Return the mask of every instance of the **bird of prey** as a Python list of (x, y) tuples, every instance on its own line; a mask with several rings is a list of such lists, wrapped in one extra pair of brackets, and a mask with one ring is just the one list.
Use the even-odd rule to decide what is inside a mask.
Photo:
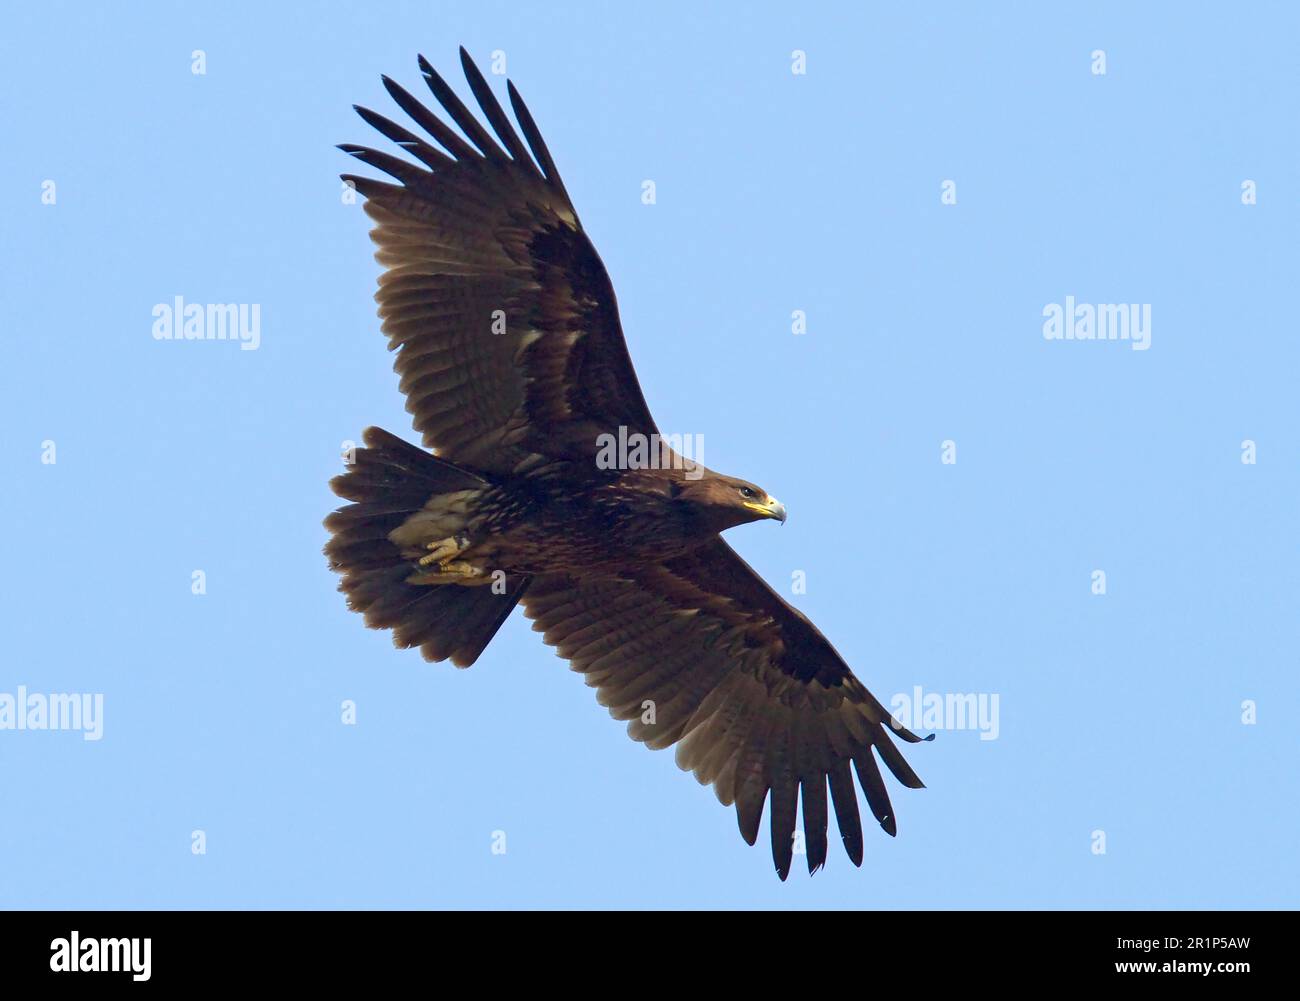
[[(627, 720), (629, 736), (655, 749), (676, 745), (676, 761), (736, 811), (742, 837), (754, 845), (766, 801), (775, 869), (784, 881), (799, 843), (795, 818), (802, 803), (802, 848), (811, 874), (827, 861), (828, 795), (848, 857), (861, 866), (864, 845), (853, 773), (877, 822), (894, 836), (896, 820), (876, 757), (908, 788), (923, 785), (890, 738), (920, 739), (891, 718), (816, 627), (763, 581), (719, 534), (744, 522), (787, 519), (784, 506), (755, 484), (711, 471), (678, 455), (658, 434), (627, 352), (610, 278), (583, 228), (538, 127), (512, 83), (506, 85), (518, 132), (463, 47), (460, 62), (489, 131), (421, 55), (423, 81), (457, 131), (389, 77), (383, 85), (424, 136), (365, 107), (360, 116), (413, 160), (350, 143), (339, 147), (397, 182), (342, 175), (364, 198), (383, 272), (375, 298), (422, 449), (373, 426), (332, 489), (349, 503), (328, 516), (326, 553), (352, 609), (363, 613), (368, 626), (393, 630), (394, 644), (464, 668), (475, 661), (517, 603), (617, 719)], [(639, 461), (601, 462), (611, 436), (652, 443)]]

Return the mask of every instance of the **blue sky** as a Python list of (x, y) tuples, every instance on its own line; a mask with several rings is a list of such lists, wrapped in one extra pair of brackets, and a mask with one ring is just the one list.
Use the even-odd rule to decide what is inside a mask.
[[(5, 356), (0, 376), (5, 586), (0, 692), (102, 693), (103, 734), (0, 730), (0, 905), (30, 907), (1281, 907), (1297, 903), (1298, 488), (1295, 314), (1300, 19), (1290, 6), (976, 5), (828, 5), (819, 12), (679, 3), (599, 12), (595, 4), (52, 5), (12, 9), (0, 40)], [(708, 465), (761, 483), (788, 504), (790, 522), (733, 530), (732, 543), (778, 588), (805, 572), (803, 607), (880, 699), (922, 691), (998, 696), (998, 739), (953, 729), (908, 752), (928, 789), (892, 788), (900, 836), (869, 830), (861, 871), (834, 846), (825, 872), (776, 881), (765, 845), (745, 847), (731, 812), (662, 753), (635, 745), (517, 612), (472, 670), (427, 664), (348, 612), (320, 553), (340, 446), (372, 422), (413, 439), (371, 301), (377, 271), (360, 205), (343, 205), (337, 173), (352, 167), (333, 143), (377, 139), (349, 108), (356, 101), (396, 117), (378, 76), (417, 86), (420, 51), (459, 88), (458, 44), (481, 61), (502, 50), (616, 286), (630, 350), (661, 428), (704, 435)], [(260, 346), (154, 340), (152, 309), (175, 298), (260, 304)], [(1151, 306), (1151, 343), (1045, 340), (1044, 308), (1074, 302)], [(806, 312), (808, 334), (791, 334), (792, 311)]]

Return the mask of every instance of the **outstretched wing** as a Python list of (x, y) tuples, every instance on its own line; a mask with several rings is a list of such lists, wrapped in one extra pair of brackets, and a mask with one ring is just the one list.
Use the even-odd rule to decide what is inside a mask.
[(516, 89), (508, 83), (509, 99), (528, 146), (521, 139), (463, 47), (459, 53), (469, 85), (496, 139), (482, 126), (422, 55), (418, 62), (431, 92), (465, 139), (387, 76), (383, 83), (399, 106), (437, 145), (367, 108), (356, 107), (362, 118), (420, 162), (349, 143), (339, 148), (396, 179), (397, 184), (343, 174), (366, 199), (379, 261), (385, 268), (376, 297), (415, 428), (439, 455), (488, 471), (511, 472), (537, 466), (540, 457), (576, 459), (595, 455), (597, 435), (620, 427), (649, 436), (655, 429), (628, 355), (608, 275), (582, 227), (541, 135)]
[[(903, 785), (919, 789), (923, 785), (889, 737), (886, 710), (859, 681), (816, 627), (772, 590), (722, 539), (699, 550), (624, 580), (583, 580), (561, 574), (536, 578), (522, 601), (535, 627), (581, 673), (616, 719), (629, 720), (629, 735), (655, 749), (677, 744), (677, 763), (714, 789), (723, 805), (735, 804), (741, 833), (751, 846), (756, 840), (765, 801), (770, 798), (772, 853), (780, 878), (787, 877), (793, 854), (797, 806), (801, 798), (808, 871), (815, 872), (827, 859), (828, 787), (845, 849), (856, 866), (862, 864), (862, 832), (852, 774), (855, 770), (870, 810), (887, 834), (896, 834), (895, 816), (873, 750)], [(888, 727), (910, 743), (921, 739), (891, 722)]]

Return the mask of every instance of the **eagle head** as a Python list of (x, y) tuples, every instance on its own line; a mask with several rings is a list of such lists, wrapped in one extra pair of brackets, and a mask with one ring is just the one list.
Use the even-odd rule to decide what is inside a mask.
[(677, 486), (677, 499), (693, 506), (713, 531), (721, 531), (734, 526), (763, 519), (772, 519), (785, 523), (787, 515), (785, 506), (756, 484), (736, 478), (710, 472), (697, 479), (683, 479)]

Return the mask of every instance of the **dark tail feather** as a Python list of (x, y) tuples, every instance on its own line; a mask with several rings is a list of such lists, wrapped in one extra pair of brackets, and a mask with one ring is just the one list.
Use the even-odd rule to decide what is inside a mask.
[(350, 470), (330, 482), (335, 493), (352, 503), (327, 516), (325, 526), (332, 534), (325, 548), (331, 568), (343, 576), (339, 586), (352, 609), (363, 613), (368, 627), (393, 629), (395, 645), (402, 648), (418, 646), (426, 660), (451, 660), (457, 667), (468, 667), (477, 659), (525, 591), (530, 577), (507, 576), (504, 591), (491, 585), (407, 584), (414, 568), (387, 536), (435, 494), (488, 487), (482, 476), (440, 459), (374, 426), (364, 433), (365, 448), (357, 448)]

